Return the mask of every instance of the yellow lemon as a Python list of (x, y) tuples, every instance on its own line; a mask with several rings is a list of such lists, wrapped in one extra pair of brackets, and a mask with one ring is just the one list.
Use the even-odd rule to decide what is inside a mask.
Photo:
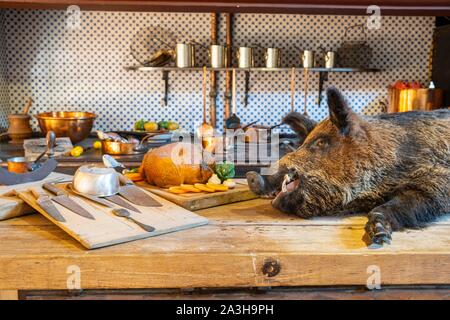
[(146, 122), (144, 125), (145, 132), (146, 131), (154, 131), (158, 130), (158, 124), (155, 122)]
[(102, 144), (101, 141), (95, 141), (93, 144), (93, 148), (96, 149), (100, 149), (102, 148)]
[(82, 147), (81, 146), (78, 146), (74, 147), (71, 151), (71, 156), (76, 157), (80, 157), (83, 152), (84, 151)]

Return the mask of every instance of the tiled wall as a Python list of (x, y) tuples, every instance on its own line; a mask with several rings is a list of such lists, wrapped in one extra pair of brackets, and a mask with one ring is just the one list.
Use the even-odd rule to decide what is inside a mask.
[[(181, 39), (193, 39), (207, 45), (210, 35), (209, 14), (108, 12), (82, 12), (80, 29), (67, 30), (65, 11), (26, 11), (6, 10), (5, 18), (6, 45), (3, 40), (2, 51), (6, 47), (9, 97), (9, 104), (13, 112), (18, 112), (30, 95), (36, 101), (31, 110), (35, 113), (50, 110), (85, 110), (97, 113), (96, 129), (130, 129), (135, 120), (142, 118), (158, 120), (162, 119), (178, 121), (183, 127), (192, 129), (201, 122), (201, 72), (171, 72), (170, 78), (169, 106), (162, 105), (163, 89), (161, 72), (140, 72), (123, 70), (125, 65), (134, 64), (129, 48), (132, 37), (140, 29), (147, 26), (158, 25), (170, 29)], [(368, 42), (373, 50), (372, 66), (384, 70), (379, 73), (330, 74), (327, 84), (332, 84), (343, 90), (352, 106), (359, 112), (373, 114), (380, 112), (380, 102), (387, 98), (387, 85), (397, 79), (419, 80), (425, 83), (429, 81), (428, 68), (434, 17), (383, 17), (381, 29), (368, 31)], [(234, 36), (236, 45), (252, 44), (256, 43), (262, 46), (275, 45), (283, 48), (283, 65), (299, 65), (298, 51), (295, 47), (316, 49), (320, 46), (335, 50), (341, 41), (345, 27), (357, 23), (365, 22), (366, 16), (325, 16), (238, 14), (235, 18)], [(243, 74), (239, 74), (238, 101), (238, 114), (244, 123), (258, 119), (260, 124), (274, 125), (290, 109), (289, 72), (273, 73), (251, 73), (250, 92), (248, 107), (242, 107), (244, 83)], [(308, 110), (310, 115), (318, 120), (327, 116), (326, 101), (317, 106), (318, 74), (312, 74), (309, 81)], [(224, 77), (223, 73), (219, 80), (220, 90), (218, 100), (218, 126), (222, 127)], [(298, 71), (296, 101), (297, 109), (303, 109), (303, 75)], [(220, 39), (224, 42), (224, 20), (221, 16)], [(199, 64), (204, 63), (207, 56), (205, 52), (199, 52)]]
[(6, 53), (5, 14), (5, 10), (0, 10), (0, 132), (6, 131), (8, 125), (7, 122), (7, 115), (10, 111), (8, 89), (7, 75), (6, 62)]

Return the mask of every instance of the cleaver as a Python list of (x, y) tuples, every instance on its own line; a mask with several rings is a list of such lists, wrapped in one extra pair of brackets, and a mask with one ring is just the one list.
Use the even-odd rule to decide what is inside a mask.
[(160, 207), (163, 205), (157, 201), (149, 195), (134, 184), (134, 182), (129, 179), (122, 174), (118, 173), (119, 177), (119, 181), (123, 184), (119, 189), (119, 195), (132, 203), (140, 206), (151, 207)]

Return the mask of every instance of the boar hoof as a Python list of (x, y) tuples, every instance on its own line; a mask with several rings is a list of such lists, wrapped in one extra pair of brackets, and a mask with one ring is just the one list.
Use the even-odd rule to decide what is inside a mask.
[(392, 239), (390, 229), (390, 227), (386, 225), (387, 226), (384, 225), (379, 221), (368, 220), (370, 221), (366, 223), (365, 229), (369, 239), (371, 240), (371, 243), (377, 245), (390, 244)]
[(258, 195), (265, 195), (266, 183), (264, 179), (261, 175), (256, 172), (252, 171), (251, 171), (246, 174), (248, 185), (251, 191)]

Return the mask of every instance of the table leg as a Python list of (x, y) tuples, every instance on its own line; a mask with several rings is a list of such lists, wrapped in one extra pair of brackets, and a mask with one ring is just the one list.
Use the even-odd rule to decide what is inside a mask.
[(18, 300), (18, 290), (0, 290), (0, 300)]

